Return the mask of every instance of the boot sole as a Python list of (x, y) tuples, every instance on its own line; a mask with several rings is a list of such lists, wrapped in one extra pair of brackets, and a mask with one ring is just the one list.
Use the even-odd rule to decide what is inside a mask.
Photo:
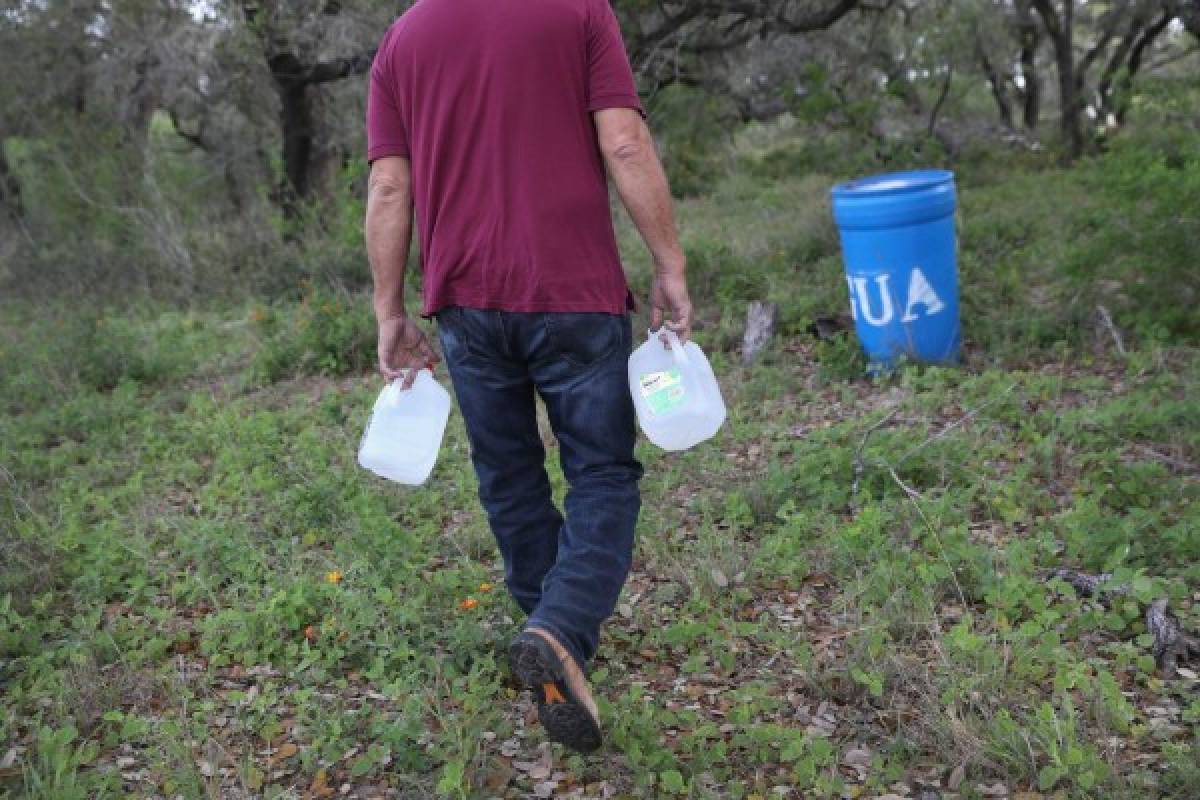
[[(517, 638), (509, 648), (510, 669), (522, 687), (533, 690), (538, 701), (539, 719), (550, 739), (581, 753), (591, 753), (602, 745), (602, 733), (597, 722), (583, 705), (575, 701), (565, 684), (563, 667), (553, 649), (536, 634)], [(549, 683), (555, 683), (568, 702), (547, 703), (542, 696), (542, 687)]]

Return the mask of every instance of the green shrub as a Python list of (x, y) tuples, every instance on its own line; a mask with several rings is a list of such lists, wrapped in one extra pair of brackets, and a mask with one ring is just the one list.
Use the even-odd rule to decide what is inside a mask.
[(1021, 713), (1018, 720), (1007, 710), (1001, 710), (992, 721), (991, 755), (1022, 779), (1035, 781), (1038, 788), (1045, 792), (1058, 788), (1067, 788), (1074, 796), (1091, 797), (1098, 785), (1110, 777), (1111, 771), (1098, 750), (1083, 734), (1078, 714), (1068, 697), (1057, 703), (1043, 702), (1031, 713)]
[(34, 752), (25, 766), (25, 798), (50, 800), (78, 800), (107, 795), (115, 790), (113, 773), (106, 776), (81, 770), (95, 760), (99, 749), (94, 741), (78, 742), (78, 732), (72, 727), (57, 729), (44, 726), (38, 729)]
[(52, 319), (41, 321), (27, 333), (20, 344), (21, 354), (9, 353), (5, 360), (15, 363), (18, 358), (33, 359), (43, 365), (41, 370), (17, 370), (12, 379), (22, 385), (14, 387), (14, 396), (27, 405), (45, 400), (48, 392), (70, 391), (77, 386), (96, 391), (109, 391), (124, 383), (157, 384), (188, 369), (187, 354), (181, 348), (181, 331), (176, 327), (151, 326), (133, 317), (90, 310), (85, 312), (55, 313)]
[(304, 296), (297, 306), (256, 307), (251, 316), (262, 343), (252, 365), (255, 378), (269, 382), (304, 374), (338, 375), (364, 371), (376, 361), (376, 329), (368, 301), (318, 287), (310, 282), (306, 284)]
[(1089, 219), (1078, 244), (1064, 264), (1066, 275), (1072, 279), (1089, 304), (1107, 303), (1118, 320), (1149, 339), (1200, 338), (1200, 271), (1196, 267), (1196, 233), (1200, 228), (1200, 147), (1194, 135), (1171, 137), (1169, 146), (1162, 146), (1164, 133), (1144, 140), (1132, 137), (1118, 141), (1110, 154), (1081, 168), (1084, 186), (1105, 199), (1104, 208)]
[(867, 365), (865, 356), (857, 339), (851, 332), (829, 340), (816, 342), (813, 358), (817, 363), (817, 376), (820, 383), (829, 384), (861, 379), (866, 372)]
[(647, 105), (663, 153), (664, 163), (674, 193), (679, 196), (694, 195), (710, 191), (714, 184), (728, 172), (726, 151), (731, 132), (738, 122), (730, 100), (712, 95), (701, 90), (677, 85), (673, 85), (656, 94)]

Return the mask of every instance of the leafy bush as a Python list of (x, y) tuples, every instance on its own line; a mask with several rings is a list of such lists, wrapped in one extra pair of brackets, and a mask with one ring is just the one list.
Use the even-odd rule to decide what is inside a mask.
[(824, 383), (834, 383), (857, 379), (864, 375), (867, 367), (866, 359), (856, 339), (851, 335), (844, 335), (830, 340), (817, 342), (814, 352), (814, 359), (818, 365), (817, 374), (819, 380)]
[(257, 306), (251, 316), (263, 343), (253, 362), (253, 374), (259, 379), (272, 383), (282, 378), (305, 374), (337, 375), (364, 371), (376, 361), (376, 329), (368, 301), (320, 288), (308, 281), (301, 302), (294, 308)]
[(1083, 179), (1089, 190), (1105, 197), (1105, 210), (1088, 221), (1087, 232), (1064, 266), (1089, 301), (1110, 303), (1112, 309), (1144, 336), (1154, 339), (1183, 336), (1193, 340), (1200, 335), (1200, 314), (1195, 310), (1200, 300), (1200, 271), (1196, 267), (1196, 233), (1200, 228), (1200, 147), (1193, 132), (1190, 136), (1161, 134), (1145, 138), (1132, 137), (1118, 141), (1110, 154), (1083, 167)]
[[(18, 531), (14, 526), (5, 525), (0, 531), (0, 562), (7, 566), (0, 574), (0, 605), (6, 601), (18, 612), (26, 612), (34, 599), (51, 588), (58, 580), (63, 569), (61, 555), (44, 535), (28, 535)], [(17, 520), (26, 512), (24, 499), (19, 493), (19, 487), (9, 485), (6, 476), (0, 471), (0, 517)]]
[(673, 85), (655, 95), (647, 106), (661, 147), (672, 190), (678, 196), (694, 195), (709, 191), (716, 182), (727, 173), (726, 151), (731, 130), (737, 123), (736, 115), (728, 98), (721, 98), (697, 89)]
[(72, 332), (76, 340), (64, 342), (62, 358), (74, 358), (80, 380), (86, 385), (98, 389), (111, 389), (126, 379), (146, 384), (160, 380), (172, 371), (165, 354), (151, 342), (146, 341), (127, 320), (98, 317), (93, 321), (84, 317)]
[(80, 770), (95, 760), (99, 749), (96, 743), (91, 741), (78, 742), (80, 733), (70, 726), (59, 729), (42, 726), (37, 731), (36, 748), (25, 768), (25, 797), (49, 800), (77, 800), (106, 795), (114, 790), (114, 775), (101, 775)]
[(98, 391), (109, 391), (124, 383), (155, 384), (188, 369), (187, 356), (182, 347), (182, 330), (177, 326), (149, 326), (140, 320), (124, 315), (89, 310), (85, 312), (51, 312), (52, 324), (41, 326), (2, 354), (0, 358), (14, 365), (25, 359), (35, 359), (45, 368), (36, 372), (15, 368), (8, 376), (12, 382), (10, 399), (24, 406), (33, 406), (44, 402), (52, 394), (72, 391), (77, 387)]

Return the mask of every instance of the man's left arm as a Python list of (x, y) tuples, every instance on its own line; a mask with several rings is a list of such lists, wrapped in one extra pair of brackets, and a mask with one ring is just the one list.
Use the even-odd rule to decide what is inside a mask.
[(411, 166), (407, 158), (392, 155), (372, 162), (369, 180), (365, 227), (366, 247), (374, 282), (374, 309), (378, 326), (379, 370), (389, 380), (403, 379), (402, 389), (411, 387), (418, 370), (435, 364), (439, 359), (417, 322), (407, 315), (404, 300), (404, 282), (412, 234), (413, 208)]

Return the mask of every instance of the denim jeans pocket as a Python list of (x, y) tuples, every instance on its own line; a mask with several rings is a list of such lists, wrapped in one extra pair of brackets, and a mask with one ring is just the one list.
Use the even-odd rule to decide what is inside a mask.
[(445, 358), (450, 362), (457, 363), (463, 363), (475, 354), (471, 345), (471, 332), (470, 320), (466, 319), (467, 310), (459, 307), (451, 306), (437, 312), (436, 317), (438, 332)]
[(554, 312), (545, 314), (546, 333), (549, 343), (558, 356), (575, 367), (586, 368), (607, 359), (626, 342), (626, 330), (630, 324), (627, 316), (595, 312)]

